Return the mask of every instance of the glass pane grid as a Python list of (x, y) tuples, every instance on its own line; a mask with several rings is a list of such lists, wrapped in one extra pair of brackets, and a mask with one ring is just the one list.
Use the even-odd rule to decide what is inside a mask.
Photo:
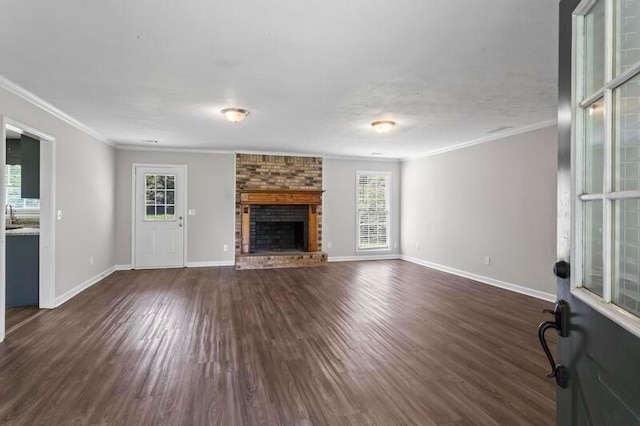
[(584, 156), (583, 175), (584, 193), (588, 194), (595, 193), (603, 193), (604, 187), (605, 151), (606, 144), (605, 131), (605, 102), (603, 97), (594, 102), (584, 110)]
[[(578, 25), (579, 49), (577, 58), (578, 70), (578, 89), (576, 94), (581, 101), (603, 95), (576, 115), (579, 160), (577, 164), (578, 195), (589, 195), (578, 199), (580, 237), (577, 243), (582, 279), (575, 283), (602, 297), (602, 303), (611, 302), (640, 317), (640, 197), (635, 197), (640, 189), (640, 75), (624, 75), (624, 82), (610, 80), (633, 68), (635, 70), (640, 62), (640, 0), (618, 0), (613, 2), (612, 27), (606, 21), (605, 0), (599, 0), (583, 17)], [(604, 193), (605, 201), (595, 199)], [(606, 46), (606, 40), (612, 40), (612, 46)], [(606, 38), (607, 30), (612, 37)]]
[(603, 206), (604, 204), (602, 200), (585, 202), (583, 206), (583, 287), (602, 297), (603, 295), (604, 279), (604, 271), (603, 222)]
[(640, 190), (640, 168), (638, 163), (640, 151), (640, 76), (636, 76), (614, 90), (614, 150), (614, 190), (621, 191)]
[(175, 175), (171, 174), (145, 174), (145, 221), (175, 221)]
[(640, 59), (640, 2), (636, 0), (620, 0), (615, 3), (615, 40), (614, 53), (615, 75), (618, 75), (637, 63)]
[(604, 86), (605, 78), (605, 0), (599, 0), (585, 16), (584, 23), (585, 28), (584, 43), (584, 94), (588, 96)]
[(613, 299), (614, 303), (640, 317), (640, 208), (640, 200), (616, 200), (614, 204), (615, 229)]

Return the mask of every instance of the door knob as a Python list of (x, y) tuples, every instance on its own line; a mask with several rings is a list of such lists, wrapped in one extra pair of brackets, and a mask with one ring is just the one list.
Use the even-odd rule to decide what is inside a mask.
[(554, 264), (553, 270), (554, 274), (555, 275), (559, 278), (564, 279), (569, 278), (570, 274), (570, 264), (563, 260), (560, 260)]

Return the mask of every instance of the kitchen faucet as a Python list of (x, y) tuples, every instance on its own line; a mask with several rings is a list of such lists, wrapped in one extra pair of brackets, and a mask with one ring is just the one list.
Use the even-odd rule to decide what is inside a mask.
[(9, 225), (13, 224), (16, 219), (14, 214), (14, 210), (12, 205), (11, 204), (7, 204), (5, 208), (5, 215), (6, 217), (7, 213), (9, 214), (8, 223)]

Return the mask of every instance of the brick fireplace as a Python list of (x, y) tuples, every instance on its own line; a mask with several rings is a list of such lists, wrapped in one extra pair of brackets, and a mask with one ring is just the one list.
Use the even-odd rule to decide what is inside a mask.
[(321, 250), (322, 176), (322, 158), (242, 154), (237, 154), (236, 162), (236, 269), (243, 269), (310, 266), (323, 264), (328, 258)]

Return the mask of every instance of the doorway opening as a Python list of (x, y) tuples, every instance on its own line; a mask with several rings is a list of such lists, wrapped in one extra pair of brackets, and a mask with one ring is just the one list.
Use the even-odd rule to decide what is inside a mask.
[(37, 130), (3, 116), (0, 123), (1, 137), (0, 163), (3, 165), (0, 180), (0, 200), (5, 212), (4, 219), (0, 225), (0, 310), (0, 341), (4, 340), (5, 335), (15, 330), (41, 314), (43, 309), (54, 308), (54, 261), (53, 252), (54, 204), (54, 175), (53, 170), (54, 138)]

